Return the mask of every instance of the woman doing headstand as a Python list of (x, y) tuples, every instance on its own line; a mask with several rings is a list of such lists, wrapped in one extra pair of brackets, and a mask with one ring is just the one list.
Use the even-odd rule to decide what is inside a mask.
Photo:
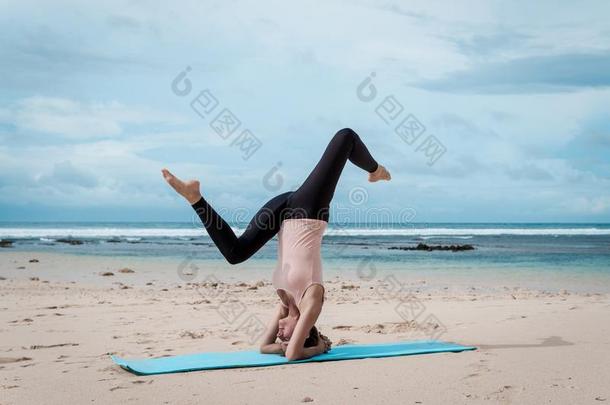
[(229, 263), (236, 264), (247, 260), (278, 233), (278, 262), (273, 274), (273, 284), (280, 299), (275, 315), (270, 323), (261, 346), (261, 352), (284, 354), (288, 360), (304, 359), (330, 350), (331, 341), (314, 327), (323, 306), (324, 292), (320, 251), (322, 238), (329, 219), (329, 207), (339, 179), (347, 160), (369, 173), (369, 181), (390, 180), (390, 173), (375, 161), (358, 135), (352, 129), (346, 128), (337, 132), (328, 145), (319, 162), (301, 186), (295, 191), (283, 193), (271, 199), (256, 213), (241, 236), (237, 237), (230, 227), (200, 194), (200, 183), (196, 180), (183, 182), (166, 169), (162, 170), (164, 178), (177, 192), (188, 200), (197, 213), (212, 240)]

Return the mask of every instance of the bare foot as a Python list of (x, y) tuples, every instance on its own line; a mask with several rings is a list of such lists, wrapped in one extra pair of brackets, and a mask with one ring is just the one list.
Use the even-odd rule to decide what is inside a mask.
[(191, 205), (195, 203), (201, 199), (200, 188), (200, 182), (197, 180), (191, 180), (184, 182), (175, 176), (170, 172), (166, 169), (162, 169), (162, 173), (164, 178), (167, 182), (173, 189), (187, 200)]
[(378, 167), (376, 171), (372, 173), (369, 173), (369, 182), (376, 182), (380, 180), (387, 180), (387, 181), (391, 180), (391, 176), (387, 169), (383, 166), (382, 165), (378, 165)]

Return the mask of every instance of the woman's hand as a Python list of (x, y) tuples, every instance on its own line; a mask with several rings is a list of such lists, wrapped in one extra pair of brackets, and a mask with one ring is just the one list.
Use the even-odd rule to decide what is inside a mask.
[(332, 343), (328, 337), (318, 332), (318, 343), (315, 347), (311, 348), (315, 351), (314, 355), (322, 354), (327, 352), (331, 349)]
[(332, 341), (326, 336), (321, 333), (319, 333), (319, 340), (318, 345), (321, 351), (321, 353), (325, 353), (329, 351), (331, 349), (332, 345)]
[(275, 313), (266, 330), (260, 348), (260, 353), (282, 353), (281, 348), (278, 344), (276, 344), (278, 329), (279, 320), (286, 316), (284, 307), (280, 304), (278, 304)]
[(282, 351), (285, 357), (285, 355), (286, 351), (288, 347), (288, 341), (283, 341), (279, 343)]

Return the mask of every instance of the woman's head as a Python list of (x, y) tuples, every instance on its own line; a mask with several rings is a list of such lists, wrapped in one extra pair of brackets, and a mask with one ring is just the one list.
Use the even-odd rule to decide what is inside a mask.
[(280, 340), (285, 341), (289, 341), (293, 333), (296, 326), (298, 320), (298, 316), (291, 316), (289, 315), (285, 317), (278, 320), (278, 329), (277, 336)]
[[(277, 337), (281, 340), (286, 342), (289, 341), (292, 336), (298, 320), (298, 317), (292, 316), (287, 316), (278, 320), (278, 328)], [(319, 333), (314, 325), (310, 330), (309, 336), (305, 339), (304, 347), (310, 347), (318, 345)]]

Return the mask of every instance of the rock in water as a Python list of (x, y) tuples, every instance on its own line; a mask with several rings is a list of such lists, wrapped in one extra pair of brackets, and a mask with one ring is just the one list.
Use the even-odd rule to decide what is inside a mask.
[(62, 243), (64, 243), (72, 245), (82, 245), (83, 243), (83, 241), (75, 239), (57, 239), (57, 242)]
[(475, 250), (474, 246), (469, 244), (459, 245), (428, 245), (424, 243), (419, 243), (416, 247), (406, 246), (392, 246), (387, 249), (394, 250), (417, 251), (451, 251), (453, 252)]
[(13, 241), (9, 240), (2, 239), (1, 241), (0, 239), (0, 247), (4, 248), (8, 248), (12, 247)]

